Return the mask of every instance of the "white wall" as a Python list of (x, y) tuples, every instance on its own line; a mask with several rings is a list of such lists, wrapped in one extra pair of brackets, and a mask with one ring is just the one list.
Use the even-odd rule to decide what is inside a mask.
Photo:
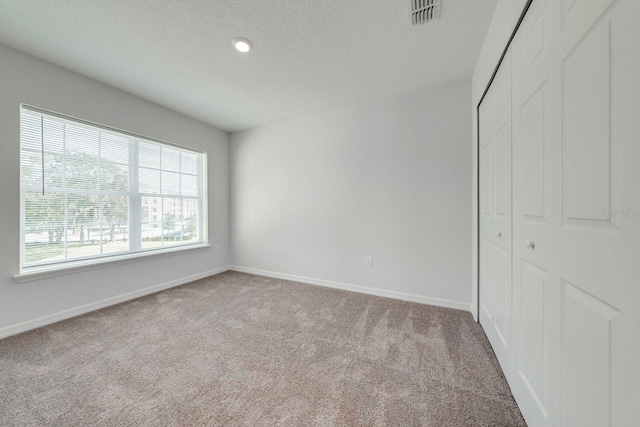
[[(332, 284), (364, 286), (375, 293), (428, 302), (442, 303), (468, 309), (471, 298), (469, 279), (471, 272), (471, 226), (468, 219), (471, 206), (471, 118), (468, 111), (471, 100), (470, 81), (462, 81), (370, 103), (303, 117), (235, 134), (231, 136), (231, 194), (232, 224), (231, 231), (234, 263), (243, 268), (337, 282)], [(374, 256), (373, 269), (363, 266), (366, 255)]]
[[(176, 283), (185, 279), (209, 273), (230, 263), (228, 223), (229, 219), (228, 188), (229, 134), (212, 127), (7, 47), (0, 44), (0, 195), (0, 337), (54, 318), (61, 313), (73, 314), (97, 302), (136, 292), (155, 285)], [(19, 139), (19, 103), (24, 103), (152, 137), (203, 150), (208, 152), (209, 224), (209, 242), (220, 244), (220, 253), (215, 253), (210, 249), (202, 249), (154, 259), (135, 262), (19, 284), (12, 277), (19, 269)]]
[(477, 224), (478, 218), (477, 214), (478, 206), (477, 194), (478, 190), (477, 173), (477, 148), (478, 144), (477, 125), (477, 106), (483, 94), (508, 41), (528, 0), (499, 0), (472, 77), (472, 100), (471, 104), (472, 110), (472, 177), (472, 225), (471, 229), (472, 249), (471, 289), (472, 295), (472, 312), (476, 321), (478, 317), (477, 311), (478, 265), (478, 237)]

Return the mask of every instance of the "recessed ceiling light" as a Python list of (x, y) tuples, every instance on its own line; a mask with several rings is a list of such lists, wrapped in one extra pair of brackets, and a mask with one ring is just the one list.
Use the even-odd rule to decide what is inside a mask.
[(249, 40), (245, 38), (241, 37), (234, 38), (232, 43), (236, 50), (237, 50), (242, 53), (248, 53), (253, 47), (252, 42)]

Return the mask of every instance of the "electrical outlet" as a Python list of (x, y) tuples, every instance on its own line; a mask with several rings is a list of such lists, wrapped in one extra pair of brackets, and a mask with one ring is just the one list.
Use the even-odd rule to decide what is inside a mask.
[(373, 257), (371, 256), (365, 256), (364, 263), (365, 266), (368, 267), (373, 267)]
[(219, 244), (215, 244), (214, 247), (214, 253), (218, 253), (219, 251)]

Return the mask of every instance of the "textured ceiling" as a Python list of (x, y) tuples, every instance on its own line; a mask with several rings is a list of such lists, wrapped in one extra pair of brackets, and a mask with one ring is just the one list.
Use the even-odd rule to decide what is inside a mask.
[[(410, 26), (409, 0), (107, 0), (0, 0), (0, 42), (213, 125), (228, 131), (240, 130), (310, 113), (470, 77), (491, 19), (497, 0), (443, 0), (441, 18), (420, 26)], [(246, 55), (237, 54), (230, 41), (238, 35), (253, 41), (254, 50)]]

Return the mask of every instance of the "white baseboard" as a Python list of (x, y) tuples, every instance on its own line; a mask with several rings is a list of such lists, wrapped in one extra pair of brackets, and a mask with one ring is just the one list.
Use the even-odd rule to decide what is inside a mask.
[(222, 267), (171, 281), (105, 299), (52, 314), (0, 328), (0, 339), (41, 327), (103, 308), (151, 294), (174, 287), (230, 270), (229, 266)]
[(0, 328), (0, 339), (41, 327), (107, 307), (181, 285), (207, 277), (222, 273), (229, 270), (263, 276), (355, 292), (430, 305), (467, 311), (471, 311), (471, 304), (462, 302), (393, 291), (306, 277), (261, 270), (238, 266), (225, 266), (219, 268), (156, 285), (105, 299), (52, 314)]
[(319, 279), (307, 277), (261, 270), (252, 268), (237, 266), (231, 266), (229, 270), (263, 276), (287, 280), (309, 284), (361, 293), (412, 302), (442, 307), (466, 311), (471, 312), (471, 304), (463, 302), (431, 297), (374, 288)]

